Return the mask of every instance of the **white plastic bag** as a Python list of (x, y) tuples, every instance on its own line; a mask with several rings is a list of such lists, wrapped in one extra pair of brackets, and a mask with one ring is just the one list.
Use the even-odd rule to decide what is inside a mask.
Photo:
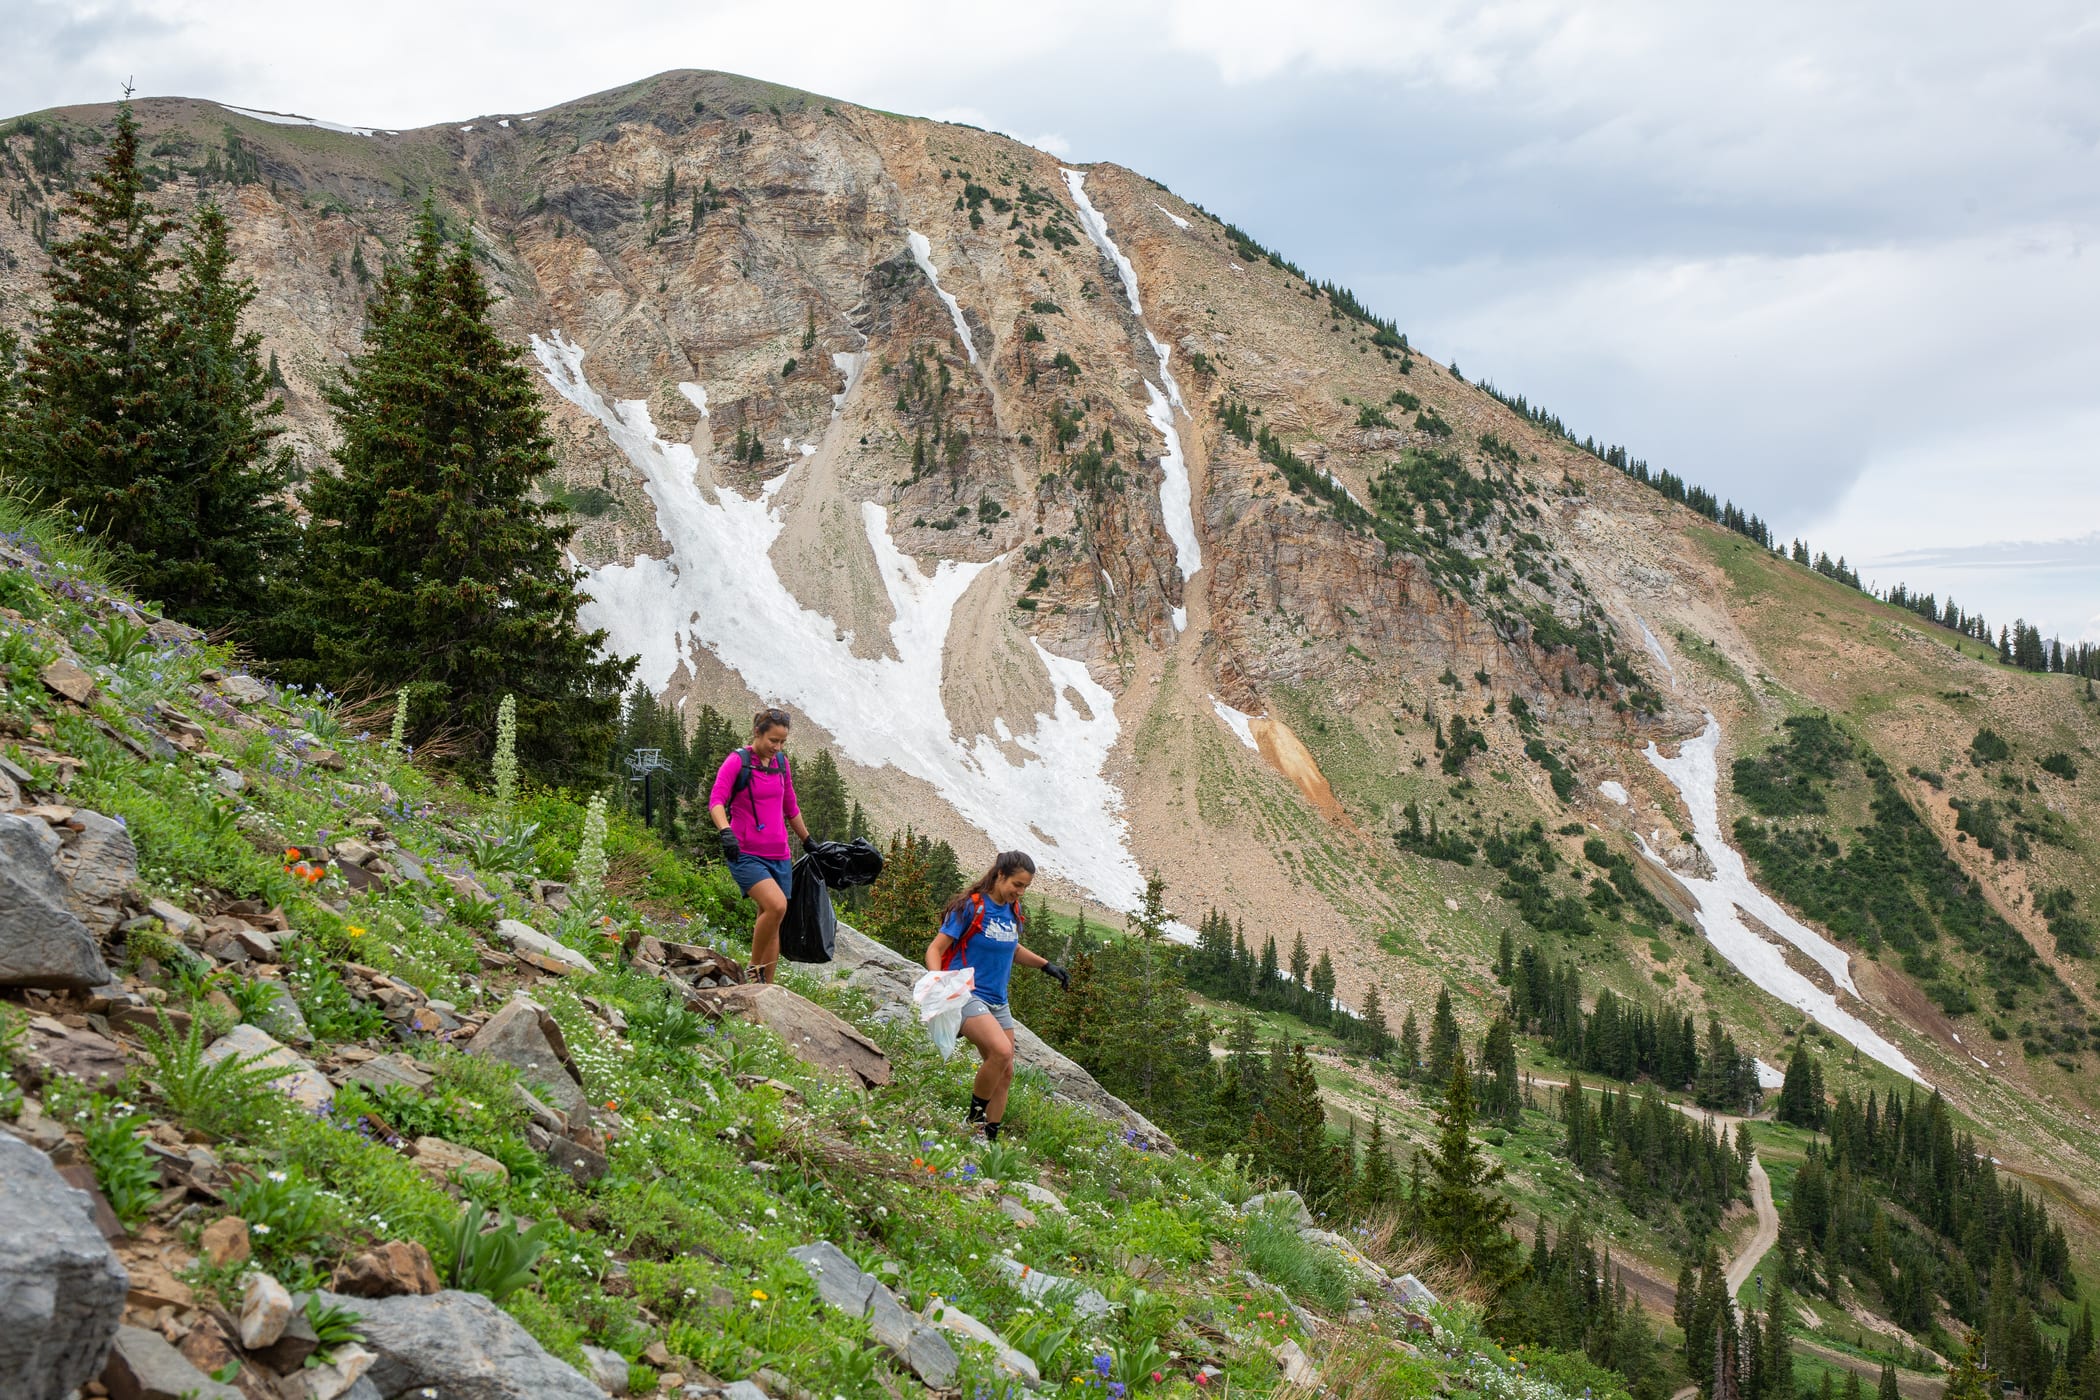
[(974, 970), (966, 967), (948, 971), (930, 971), (920, 978), (913, 988), (913, 999), (919, 1015), (934, 1046), (945, 1060), (954, 1053), (961, 1023), (963, 1006), (974, 992)]

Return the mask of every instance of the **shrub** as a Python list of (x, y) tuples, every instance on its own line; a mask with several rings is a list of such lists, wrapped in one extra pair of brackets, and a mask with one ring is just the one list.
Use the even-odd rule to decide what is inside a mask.
[(2040, 766), (2044, 772), (2048, 772), (2066, 781), (2075, 781), (2079, 771), (2075, 762), (2068, 754), (2061, 752), (2054, 752), (2040, 760)]
[(1970, 745), (1970, 753), (1973, 761), (1979, 766), (2004, 760), (2010, 756), (2011, 749), (2008, 743), (1992, 729), (1986, 727), (1979, 730)]

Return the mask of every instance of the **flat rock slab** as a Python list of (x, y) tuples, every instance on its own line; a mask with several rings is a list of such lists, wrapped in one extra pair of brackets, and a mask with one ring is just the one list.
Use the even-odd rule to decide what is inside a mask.
[(435, 1076), (407, 1055), (396, 1053), (379, 1056), (357, 1065), (342, 1073), (340, 1083), (359, 1085), (376, 1090), (396, 1086), (421, 1094), (427, 1091), (435, 1081)]
[(90, 1030), (70, 1028), (52, 1017), (38, 1016), (31, 1018), (21, 1057), (24, 1066), (34, 1071), (38, 1084), (54, 1073), (66, 1074), (91, 1088), (102, 1088), (122, 1078), (130, 1068), (124, 1050), (115, 1042)]
[(426, 1389), (446, 1400), (604, 1400), (605, 1392), (570, 1365), (547, 1353), (518, 1323), (483, 1295), (449, 1290), (432, 1295), (366, 1299), (319, 1293), (321, 1305), (340, 1305), (360, 1314), (365, 1347), (377, 1356), (365, 1376), (384, 1397), (415, 1395)]
[(415, 1140), (410, 1150), (418, 1170), (441, 1182), (454, 1177), (489, 1176), (508, 1182), (508, 1172), (501, 1162), (481, 1152), (432, 1136), (424, 1136)]
[(852, 1079), (865, 1088), (888, 1086), (892, 1072), (885, 1052), (855, 1028), (826, 1009), (777, 984), (748, 984), (697, 994), (711, 1014), (731, 1016), (774, 1030), (798, 1059), (817, 1068)]
[(60, 841), (42, 820), (0, 813), (0, 986), (86, 990), (112, 981), (95, 937), (73, 907), (70, 892), (53, 861), (60, 852)]
[(1090, 1321), (1113, 1312), (1117, 1306), (1097, 1291), (1074, 1280), (1036, 1269), (1008, 1256), (1000, 1256), (994, 1260), (995, 1265), (1012, 1278), (1018, 1290), (1031, 1301), (1038, 1301), (1059, 1290), (1070, 1290), (1073, 1309), (1081, 1318)]
[(126, 1271), (92, 1220), (85, 1196), (66, 1183), (42, 1152), (10, 1136), (0, 1135), (0, 1375), (9, 1378), (10, 1392), (29, 1400), (59, 1400), (99, 1374), (122, 1315), (129, 1282)]
[(506, 918), (498, 921), (495, 931), (496, 938), (511, 948), (520, 958), (553, 975), (562, 976), (594, 972), (598, 969), (586, 954), (536, 930), (519, 920)]
[(242, 1023), (203, 1051), (203, 1060), (214, 1063), (236, 1056), (258, 1067), (278, 1071), (269, 1084), (311, 1113), (325, 1109), (334, 1099), (334, 1085), (316, 1067), (257, 1026)]
[(1012, 1347), (996, 1330), (967, 1312), (936, 1297), (930, 1302), (923, 1316), (931, 1325), (989, 1348), (1002, 1369), (1032, 1385), (1041, 1383), (1040, 1371), (1032, 1358)]
[(573, 1125), (588, 1120), (589, 1107), (580, 1078), (571, 1061), (559, 1026), (545, 1009), (527, 998), (517, 997), (500, 1009), (476, 1032), (468, 1046), (468, 1053), (512, 1064), (538, 1097), (554, 1107)]
[(94, 695), (97, 685), (94, 677), (71, 658), (62, 657), (43, 667), (38, 676), (47, 688), (75, 704), (86, 705)]
[(102, 1379), (113, 1400), (245, 1400), (240, 1390), (230, 1385), (218, 1383), (198, 1369), (159, 1333), (129, 1326), (119, 1327)]

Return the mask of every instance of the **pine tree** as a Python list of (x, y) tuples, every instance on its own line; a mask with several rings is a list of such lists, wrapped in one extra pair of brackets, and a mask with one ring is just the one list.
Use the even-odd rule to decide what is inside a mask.
[(32, 320), (13, 429), (0, 445), (9, 482), (35, 500), (71, 512), (82, 528), (100, 536), (120, 574), (151, 599), (163, 596), (165, 567), (191, 555), (193, 523), (180, 512), (186, 450), (175, 423), (182, 377), (171, 371), (177, 353), (165, 282), (175, 265), (164, 249), (175, 222), (148, 204), (139, 157), (139, 121), (127, 101), (120, 106), (102, 168), (66, 196), (65, 213), (79, 232), (52, 242), (44, 282), (51, 308)]
[(1270, 935), (1265, 939), (1260, 960), (1251, 991), (1252, 997), (1257, 1006), (1272, 1005), (1278, 994), (1279, 966), (1274, 936)]
[(1878, 1382), (1877, 1393), (1877, 1400), (1902, 1400), (1896, 1370), (1893, 1363), (1884, 1362)]
[(1311, 1018), (1315, 1024), (1328, 1024), (1332, 1022), (1336, 980), (1335, 970), (1327, 952), (1323, 950), (1313, 967), (1310, 981), (1312, 997)]
[(1404, 1018), (1400, 1037), (1399, 1052), (1405, 1077), (1412, 1079), (1421, 1073), (1421, 1042), (1418, 1021), (1411, 1005)]
[(1776, 1115), (1780, 1121), (1811, 1128), (1820, 1127), (1823, 1118), (1818, 1067), (1806, 1044), (1799, 1044), (1790, 1058), (1776, 1107)]
[(1422, 1232), (1441, 1255), (1470, 1269), (1476, 1283), (1494, 1297), (1514, 1278), (1521, 1262), (1516, 1241), (1503, 1228), (1512, 1213), (1509, 1205), (1490, 1190), (1504, 1176), (1501, 1166), (1489, 1164), (1471, 1138), (1473, 1107), (1470, 1073), (1462, 1055), (1453, 1055), (1439, 1116), (1440, 1132), (1428, 1166), (1433, 1179), (1423, 1202)]
[(1439, 993), (1425, 1052), (1425, 1076), (1430, 1084), (1441, 1084), (1449, 1079), (1452, 1064), (1460, 1058), (1460, 1030), (1455, 1017), (1448, 988), (1442, 988)]
[(1486, 1078), (1480, 1109), (1484, 1116), (1513, 1124), (1519, 1115), (1521, 1101), (1513, 1028), (1506, 1016), (1498, 1016), (1484, 1035), (1481, 1056), (1482, 1071)]
[(926, 879), (929, 891), (935, 903), (942, 905), (964, 889), (968, 882), (961, 869), (956, 853), (950, 844), (944, 840), (928, 840), (922, 837), (921, 842), (925, 845)]
[(306, 497), (312, 514), (295, 621), (309, 635), (284, 638), (288, 674), (333, 685), (420, 686), (470, 733), (487, 739), (501, 693), (518, 693), (520, 759), (553, 776), (597, 770), (611, 741), (632, 661), (599, 657), (605, 633), (577, 631), (579, 573), (564, 560), (569, 531), (529, 494), (535, 479), (556, 468), (541, 403), (518, 350), (497, 336), (469, 235), (447, 256), (433, 203), (425, 201), (405, 261), (389, 269), (372, 304), (365, 348), (328, 396), (341, 439), (338, 475), (317, 476)]
[(1374, 1061), (1384, 1058), (1391, 1048), (1391, 1033), (1387, 1025), (1381, 990), (1374, 982), (1366, 990), (1362, 1009), (1359, 1036), (1366, 1053)]
[(1302, 931), (1294, 935), (1294, 942), (1290, 953), (1288, 966), (1290, 978), (1294, 991), (1303, 991), (1308, 985), (1310, 962)]
[(797, 767), (794, 772), (797, 798), (805, 824), (814, 838), (821, 841), (849, 840), (850, 800), (843, 778), (830, 751), (823, 748), (812, 758)]
[(922, 956), (934, 935), (942, 903), (934, 898), (927, 878), (927, 844), (908, 827), (890, 838), (882, 872), (870, 888), (862, 919), (863, 931), (896, 951), (915, 960)]
[(1388, 1141), (1382, 1123), (1382, 1113), (1375, 1110), (1365, 1147), (1364, 1168), (1357, 1184), (1359, 1209), (1367, 1213), (1381, 1211), (1397, 1203), (1399, 1184)]

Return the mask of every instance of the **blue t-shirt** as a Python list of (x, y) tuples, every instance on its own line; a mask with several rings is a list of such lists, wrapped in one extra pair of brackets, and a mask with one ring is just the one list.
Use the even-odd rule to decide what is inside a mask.
[[(960, 958), (950, 964), (950, 968), (969, 967), (974, 971), (975, 994), (989, 1003), (1004, 1004), (1007, 1000), (1010, 974), (1019, 941), (1019, 921), (1014, 907), (987, 900), (983, 903), (984, 917), (982, 926), (963, 948)], [(960, 940), (974, 917), (975, 905), (967, 900), (943, 920), (940, 932), (952, 939)]]

